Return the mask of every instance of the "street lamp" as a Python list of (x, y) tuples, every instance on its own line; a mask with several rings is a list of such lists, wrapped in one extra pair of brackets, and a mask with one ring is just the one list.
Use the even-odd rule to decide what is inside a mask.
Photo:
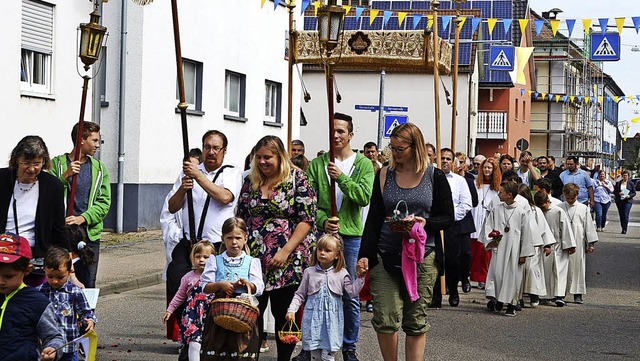
[[(99, 23), (100, 15), (98, 10), (99, 2), (96, 0), (94, 3), (94, 9), (90, 16), (90, 23), (80, 23), (78, 30), (80, 32), (79, 59), (83, 62), (85, 72), (89, 71), (90, 66), (98, 60), (105, 36), (107, 29)], [(79, 120), (73, 160), (79, 160), (81, 147), (85, 113), (88, 82), (91, 78), (87, 73), (83, 77), (83, 84)], [(73, 215), (75, 197), (77, 185), (77, 175), (73, 175), (72, 179), (69, 199), (67, 207), (67, 216)]]
[[(336, 6), (336, 0), (329, 0), (328, 4), (322, 7), (318, 11), (318, 38), (320, 51), (320, 55), (325, 57), (324, 66), (328, 102), (329, 124), (329, 154), (331, 162), (335, 162), (334, 135), (334, 92), (333, 65), (339, 60), (340, 56), (333, 63), (331, 60), (331, 54), (338, 44), (343, 32), (343, 19), (346, 11), (340, 6)], [(338, 223), (336, 200), (335, 201), (336, 187), (335, 180), (331, 179), (330, 185), (331, 199), (331, 216), (328, 221), (334, 223)]]

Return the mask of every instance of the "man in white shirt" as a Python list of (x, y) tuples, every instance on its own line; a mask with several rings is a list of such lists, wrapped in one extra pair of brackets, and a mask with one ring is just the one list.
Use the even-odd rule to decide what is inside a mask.
[[(465, 178), (453, 172), (454, 152), (448, 148), (443, 148), (440, 153), (441, 155), (441, 167), (446, 176), (450, 186), (453, 199), (455, 221), (454, 225), (445, 231), (445, 262), (444, 266), (445, 272), (445, 279), (449, 294), (449, 304), (453, 307), (457, 307), (459, 303), (459, 297), (457, 287), (459, 279), (459, 273), (462, 243), (466, 239), (466, 243), (470, 242), (469, 235), (475, 231), (474, 223), (470, 212), (473, 206), (472, 196), (469, 187)], [(434, 286), (434, 292), (430, 308), (437, 308), (441, 307), (442, 296), (440, 288), (440, 278), (438, 277)], [(470, 221), (471, 229), (466, 225)], [(441, 246), (437, 245), (436, 250)], [(468, 275), (461, 275), (465, 277)]]

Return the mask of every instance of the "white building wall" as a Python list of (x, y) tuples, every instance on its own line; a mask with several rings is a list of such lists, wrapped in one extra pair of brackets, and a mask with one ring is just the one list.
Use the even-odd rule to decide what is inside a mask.
[[(0, 142), (0, 167), (7, 167), (10, 152), (22, 137), (33, 134), (40, 135), (45, 141), (52, 156), (70, 151), (72, 147), (70, 132), (73, 124), (78, 122), (83, 81), (76, 71), (76, 41), (78, 24), (89, 22), (89, 14), (92, 10), (92, 4), (86, 1), (42, 1), (54, 6), (54, 28), (51, 95), (44, 97), (26, 96), (20, 89), (21, 35), (22, 1), (15, 0), (4, 2), (0, 18), (3, 32), (2, 56), (0, 56), (0, 105), (3, 110), (2, 123), (2, 133), (5, 141)], [(89, 87), (86, 114), (89, 119), (91, 114), (91, 90)], [(79, 66), (83, 65), (78, 59)]]
[[(335, 103), (335, 111), (351, 115), (354, 120), (354, 136), (351, 142), (352, 147), (360, 149), (368, 141), (377, 142), (378, 126), (378, 111), (355, 110), (355, 105), (379, 105), (380, 76), (379, 72), (336, 72), (335, 76), (342, 99), (341, 104)], [(388, 112), (388, 114), (408, 115), (408, 121), (416, 124), (420, 127), (427, 142), (436, 143), (435, 128), (435, 112), (433, 75), (398, 73), (385, 73), (385, 93), (384, 100), (385, 106), (397, 106), (408, 107), (408, 112)], [(312, 97), (311, 102), (302, 104), (308, 124), (301, 129), (301, 138), (305, 143), (307, 153), (312, 159), (319, 149), (328, 150), (329, 145), (327, 97), (324, 72), (306, 71), (303, 75), (304, 82)], [(457, 150), (467, 151), (469, 136), (468, 128), (470, 79), (468, 74), (459, 74), (457, 132), (456, 137)], [(451, 141), (452, 107), (447, 104), (442, 84), (440, 84), (441, 147), (450, 147)], [(447, 89), (452, 93), (452, 77), (443, 75), (442, 79)], [(383, 139), (384, 145), (388, 144), (388, 139)]]

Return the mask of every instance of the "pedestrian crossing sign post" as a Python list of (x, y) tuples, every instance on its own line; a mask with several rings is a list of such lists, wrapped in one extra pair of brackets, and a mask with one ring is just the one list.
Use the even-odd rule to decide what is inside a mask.
[(406, 123), (408, 119), (408, 115), (392, 115), (388, 114), (386, 115), (385, 116), (385, 121), (384, 132), (383, 137), (388, 139), (390, 136), (394, 128), (402, 124)]
[(491, 46), (490, 51), (489, 70), (508, 71), (514, 71), (515, 55), (515, 47), (511, 46)]
[(591, 33), (591, 60), (598, 61), (616, 61), (620, 60), (620, 35), (617, 33)]

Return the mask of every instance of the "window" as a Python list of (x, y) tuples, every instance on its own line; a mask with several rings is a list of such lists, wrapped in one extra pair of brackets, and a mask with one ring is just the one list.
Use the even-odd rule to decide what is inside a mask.
[(21, 30), (21, 68), (20, 72), (21, 90), (25, 92), (45, 94), (51, 94), (51, 69), (53, 49), (53, 6), (31, 0), (22, 0), (22, 7)]
[[(182, 60), (183, 66), (184, 87), (185, 95), (185, 100), (188, 105), (187, 112), (193, 114), (198, 114), (202, 115), (202, 81), (203, 77), (202, 73), (203, 69), (203, 63), (192, 60), (183, 58)], [(176, 99), (180, 99), (179, 86), (178, 82), (176, 82)]]
[(225, 119), (247, 121), (244, 119), (245, 113), (246, 80), (246, 75), (226, 70), (225, 75), (225, 84), (224, 107), (226, 112)]
[(267, 80), (265, 82), (265, 121), (280, 123), (281, 121), (281, 108), (282, 84)]

